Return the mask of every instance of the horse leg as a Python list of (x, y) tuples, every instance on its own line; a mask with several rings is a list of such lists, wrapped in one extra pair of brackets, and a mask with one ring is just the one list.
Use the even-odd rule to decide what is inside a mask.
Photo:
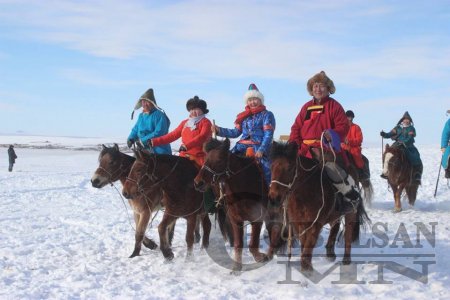
[(315, 224), (303, 235), (309, 234), (305, 237), (305, 242), (301, 255), (301, 262), (300, 264), (301, 268), (301, 272), (304, 272), (309, 273), (313, 270), (312, 263), (312, 254), (315, 246), (321, 229), (321, 225)]
[(232, 225), (233, 233), (234, 247), (235, 257), (233, 266), (232, 271), (233, 274), (242, 270), (242, 261), (243, 241), (243, 237), (244, 233), (243, 226), (243, 222), (232, 222), (231, 225)]
[(202, 242), (202, 248), (206, 249), (209, 245), (209, 239), (211, 228), (211, 222), (207, 213), (203, 214), (198, 215), (202, 218), (203, 235)]
[(268, 229), (270, 238), (270, 242), (268, 251), (267, 255), (270, 260), (272, 259), (275, 252), (278, 248), (282, 247), (281, 230), (281, 225), (280, 223), (276, 223), (272, 221), (272, 223)]
[(259, 244), (260, 234), (262, 226), (262, 222), (255, 222), (251, 223), (252, 230), (250, 243), (249, 245), (249, 249), (254, 258), (256, 262), (263, 262), (268, 260), (268, 256), (265, 254), (260, 252), (259, 249)]
[(158, 227), (158, 230), (160, 238), (160, 248), (162, 252), (164, 257), (168, 260), (172, 260), (174, 257), (174, 255), (170, 247), (171, 246), (169, 240), (169, 232), (171, 228), (175, 222), (176, 218), (169, 215), (169, 214), (165, 213), (163, 217), (161, 222)]
[(200, 243), (199, 242), (201, 238), (200, 232), (200, 228), (201, 216), (199, 215), (197, 215), (195, 230), (195, 238), (194, 242), (196, 243)]
[(344, 256), (342, 262), (345, 266), (351, 263), (351, 246), (352, 242), (358, 238), (353, 236), (355, 232), (359, 232), (359, 230), (354, 230), (355, 225), (356, 226), (360, 226), (360, 224), (357, 220), (357, 215), (356, 213), (353, 213), (345, 215), (345, 231), (344, 235), (345, 243)]
[(169, 228), (169, 234), (168, 232), (169, 238), (169, 243), (171, 247), (172, 243), (174, 235), (174, 229), (176, 222), (176, 218)]
[[(134, 212), (136, 225), (135, 238), (135, 247), (133, 252), (130, 257), (131, 258), (139, 255), (141, 250), (141, 246), (144, 241), (146, 228), (148, 224), (150, 216), (150, 212), (148, 210), (144, 210), (139, 214), (135, 212), (135, 214)], [(156, 245), (153, 241), (149, 240), (152, 242)]]
[(197, 221), (197, 216), (195, 215), (190, 215), (187, 219), (187, 226), (185, 240), (186, 238), (187, 248), (187, 252), (186, 257), (188, 258), (192, 256), (193, 247), (194, 241), (194, 233)]
[(398, 187), (392, 184), (391, 187), (393, 191), (395, 204), (394, 208), (394, 212), (399, 212), (402, 210), (401, 205), (401, 189)]
[(340, 227), (340, 222), (335, 222), (331, 227), (328, 239), (326, 246), (326, 254), (327, 260), (331, 261), (335, 261), (336, 257), (335, 250), (335, 246), (337, 235), (339, 231)]
[[(149, 208), (143, 210), (143, 213), (141, 213), (140, 221), (138, 226), (136, 227), (138, 228), (142, 228), (143, 233), (146, 229), (150, 220), (152, 213), (152, 212)], [(144, 246), (152, 250), (156, 249), (158, 246), (153, 240), (144, 235), (143, 237), (143, 241), (142, 242)]]

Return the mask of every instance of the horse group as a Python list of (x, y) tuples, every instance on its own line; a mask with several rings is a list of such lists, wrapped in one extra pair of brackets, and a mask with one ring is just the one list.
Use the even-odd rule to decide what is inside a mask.
[[(369, 221), (362, 200), (352, 212), (344, 214), (338, 209), (337, 192), (323, 169), (320, 160), (297, 156), (297, 145), (273, 142), (271, 158), (272, 183), (268, 187), (264, 179), (261, 168), (254, 158), (241, 157), (230, 152), (230, 140), (220, 141), (212, 138), (205, 146), (206, 157), (205, 163), (200, 169), (189, 159), (177, 156), (152, 154), (145, 150), (134, 150), (134, 157), (121, 152), (116, 144), (112, 147), (104, 146), (99, 156), (99, 165), (91, 180), (93, 187), (100, 188), (119, 180), (123, 187), (122, 193), (133, 209), (136, 228), (134, 249), (131, 258), (140, 254), (142, 243), (146, 248), (155, 249), (159, 246), (144, 234), (152, 215), (163, 206), (164, 213), (158, 228), (160, 243), (160, 249), (166, 260), (175, 258), (171, 246), (175, 223), (178, 218), (185, 218), (187, 223), (186, 230), (187, 256), (191, 257), (194, 242), (200, 240), (199, 225), (203, 227), (202, 248), (208, 248), (211, 224), (208, 214), (204, 207), (203, 192), (210, 188), (214, 191), (219, 225), (223, 235), (234, 247), (234, 258), (233, 271), (242, 271), (242, 254), (244, 242), (244, 227), (247, 222), (252, 230), (249, 246), (249, 250), (256, 262), (265, 262), (269, 260), (292, 239), (298, 239), (301, 243), (301, 271), (313, 271), (311, 259), (321, 230), (326, 224), (330, 224), (330, 234), (326, 245), (327, 259), (336, 260), (335, 247), (336, 239), (343, 223), (343, 233), (345, 241), (344, 264), (351, 263), (351, 244), (359, 238), (360, 229)], [(259, 242), (263, 223), (269, 235), (269, 247), (267, 253), (261, 253)], [(364, 193), (365, 201), (369, 201), (372, 194), (372, 187), (367, 177), (358, 181)], [(351, 170), (349, 172), (358, 179), (358, 173), (353, 174)]]

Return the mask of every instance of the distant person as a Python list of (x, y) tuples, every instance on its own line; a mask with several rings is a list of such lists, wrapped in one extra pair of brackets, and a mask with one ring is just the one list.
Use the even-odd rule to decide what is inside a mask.
[[(444, 126), (442, 134), (441, 143), (441, 149), (443, 157), (442, 158), (442, 165), (445, 170), (445, 178), (450, 178), (450, 165), (449, 161), (450, 157), (450, 119), (448, 119)], [(448, 110), (446, 114), (450, 114), (450, 110)]]
[(341, 148), (349, 152), (351, 155), (355, 164), (358, 169), (362, 169), (364, 166), (364, 162), (362, 157), (361, 148), (362, 143), (363, 139), (363, 135), (361, 129), (357, 124), (353, 123), (354, 115), (353, 111), (349, 110), (344, 114), (346, 114), (350, 128), (343, 143), (341, 143)]
[[(163, 110), (156, 104), (153, 89), (148, 89), (138, 100), (134, 109), (136, 110), (142, 107), (143, 111), (139, 115), (138, 119), (127, 140), (127, 145), (130, 149), (135, 142), (140, 141), (144, 148), (149, 149), (148, 142), (153, 138), (159, 137), (168, 133), (170, 121)], [(163, 144), (153, 148), (155, 153), (160, 154), (171, 154), (170, 144)], [(133, 120), (134, 111), (133, 112), (132, 117)]]
[(15, 162), (15, 159), (17, 159), (17, 156), (14, 150), (14, 146), (12, 145), (10, 145), (8, 150), (9, 162), (9, 166), (8, 171), (11, 172), (12, 172), (13, 166)]
[(235, 127), (230, 129), (217, 126), (213, 126), (212, 130), (219, 136), (223, 137), (234, 138), (241, 136), (240, 140), (236, 144), (230, 152), (247, 156), (254, 156), (260, 163), (262, 167), (264, 178), (267, 184), (270, 185), (271, 173), (270, 167), (271, 163), (269, 155), (276, 123), (275, 118), (272, 112), (266, 109), (264, 102), (264, 96), (258, 89), (256, 85), (252, 83), (244, 95), (244, 102), (245, 106), (244, 111), (238, 114), (234, 123)]
[[(413, 168), (413, 180), (420, 183), (423, 169), (423, 165), (421, 160), (420, 155), (417, 149), (414, 145), (415, 140), (413, 139), (416, 135), (416, 131), (413, 125), (414, 124), (411, 117), (407, 111), (406, 111), (395, 127), (389, 132), (380, 131), (380, 135), (384, 138), (390, 138), (395, 141), (392, 147), (398, 147), (402, 145), (404, 146), (406, 151), (405, 153), (409, 162), (410, 162)], [(385, 179), (389, 178), (388, 177), (388, 171), (389, 159), (385, 159), (382, 173), (380, 176)]]

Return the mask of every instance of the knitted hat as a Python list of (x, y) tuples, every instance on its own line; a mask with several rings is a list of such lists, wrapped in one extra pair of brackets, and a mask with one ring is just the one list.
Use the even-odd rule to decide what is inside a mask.
[(260, 99), (262, 104), (264, 104), (264, 97), (262, 93), (258, 90), (257, 86), (253, 83), (252, 82), (249, 86), (248, 91), (245, 93), (243, 98), (246, 106), (247, 104), (248, 99), (253, 98), (258, 98)]
[(336, 90), (336, 89), (332, 80), (326, 75), (324, 71), (320, 71), (322, 72), (316, 74), (311, 78), (308, 80), (307, 85), (307, 89), (310, 95), (313, 96), (312, 89), (313, 91), (313, 85), (316, 83), (322, 83), (326, 85), (330, 94), (334, 94)]
[(131, 119), (133, 119), (134, 113), (134, 111), (140, 109), (142, 106), (141, 100), (145, 100), (153, 104), (154, 107), (160, 110), (156, 103), (156, 98), (155, 100), (153, 89), (150, 88), (140, 97), (136, 103), (133, 111), (131, 117)]
[(397, 125), (401, 124), (404, 119), (409, 119), (412, 124), (413, 122), (413, 121), (411, 117), (408, 112), (409, 111), (406, 111), (403, 116), (399, 121), (397, 124)]
[(207, 114), (209, 111), (207, 108), (207, 102), (201, 99), (197, 96), (194, 96), (194, 98), (189, 99), (186, 104), (186, 108), (189, 112), (192, 109), (197, 108), (201, 109), (203, 112), (203, 114)]
[(352, 110), (347, 110), (349, 111), (345, 111), (347, 112), (345, 113), (347, 117), (349, 117), (353, 119), (355, 118), (355, 116)]

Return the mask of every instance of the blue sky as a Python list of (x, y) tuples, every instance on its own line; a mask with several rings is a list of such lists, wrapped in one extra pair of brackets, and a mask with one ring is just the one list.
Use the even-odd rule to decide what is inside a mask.
[(220, 126), (232, 127), (235, 116), (244, 109), (243, 95), (253, 81), (264, 95), (267, 108), (274, 112), (277, 121), (276, 136), (287, 134), (300, 108), (310, 97), (306, 90), (306, 82), (315, 73), (324, 70), (334, 82), (337, 90), (333, 96), (347, 109), (352, 109), (356, 115), (355, 122), (362, 127), (366, 143), (381, 143), (378, 131), (391, 129), (406, 110), (410, 112), (418, 132), (416, 143), (438, 144), (446, 117), (445, 113), (450, 107), (450, 4), (448, 0), (434, 1), (194, 1), (42, 1), (0, 0), (0, 134), (24, 133), (48, 135), (108, 137), (124, 143), (134, 122), (129, 119), (136, 100), (147, 88), (152, 87), (159, 105), (166, 111), (172, 122), (172, 129), (187, 116), (185, 102), (196, 94), (208, 102), (209, 116)]

